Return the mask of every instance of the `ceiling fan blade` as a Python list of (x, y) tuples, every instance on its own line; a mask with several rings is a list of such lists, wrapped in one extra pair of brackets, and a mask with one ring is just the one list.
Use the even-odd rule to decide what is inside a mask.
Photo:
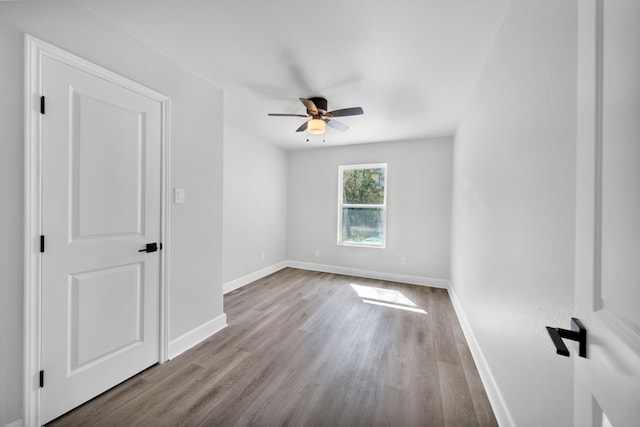
[(304, 123), (295, 131), (297, 132), (301, 132), (306, 130), (307, 128), (308, 121)]
[(308, 117), (308, 115), (296, 114), (278, 113), (268, 113), (268, 116), (272, 116), (293, 117)]
[(324, 119), (327, 125), (339, 131), (343, 132), (349, 129), (349, 127), (345, 125), (344, 124), (334, 120)]
[(353, 108), (348, 108), (331, 111), (326, 113), (327, 118), (328, 117), (339, 117), (346, 116), (361, 115), (365, 113), (361, 107), (351, 107)]
[(302, 103), (303, 103), (310, 114), (315, 116), (319, 114), (318, 110), (314, 102), (308, 99), (300, 98), (299, 98)]

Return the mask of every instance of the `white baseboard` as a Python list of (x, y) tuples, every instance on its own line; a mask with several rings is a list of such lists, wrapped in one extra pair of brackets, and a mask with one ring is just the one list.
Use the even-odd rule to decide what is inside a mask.
[(5, 425), (5, 427), (24, 427), (24, 424), (22, 419), (19, 419)]
[(223, 284), (223, 293), (226, 294), (232, 291), (242, 287), (255, 281), (278, 271), (288, 266), (287, 261), (282, 261), (282, 262), (272, 265), (257, 271), (233, 280)]
[(312, 263), (296, 261), (287, 261), (287, 266), (290, 267), (308, 270), (355, 276), (359, 277), (390, 281), (411, 284), (449, 289), (449, 280), (426, 277), (377, 271), (337, 266)]
[(168, 357), (172, 359), (218, 332), (227, 326), (226, 318), (226, 314), (224, 313), (215, 318), (199, 326), (177, 338), (169, 342)]
[(448, 289), (449, 285), (449, 280), (418, 276), (392, 273), (338, 266), (312, 263), (298, 261), (286, 260), (236, 279), (230, 281), (223, 284), (223, 292), (226, 294), (287, 267), (338, 274), (349, 275), (359, 277), (390, 281)]
[(462, 306), (455, 292), (454, 286), (450, 286), (448, 290), (455, 311), (467, 342), (471, 353), (495, 415), (499, 426), (504, 427), (515, 427), (515, 423), (501, 393), (490, 368), (489, 367), (482, 351), (469, 322), (465, 314)]

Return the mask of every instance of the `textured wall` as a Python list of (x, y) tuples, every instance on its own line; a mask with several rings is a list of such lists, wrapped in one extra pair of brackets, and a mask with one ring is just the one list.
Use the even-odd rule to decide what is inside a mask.
[(452, 258), (452, 284), (513, 419), (518, 426), (572, 426), (572, 359), (556, 356), (544, 325), (568, 327), (573, 308), (574, 258), (576, 74), (576, 0), (543, 0), (539, 1), (512, 1), (465, 116), (455, 137)]
[(225, 125), (224, 136), (224, 258), (224, 279), (225, 283), (286, 260), (287, 206), (287, 152), (283, 149), (270, 144), (229, 125)]

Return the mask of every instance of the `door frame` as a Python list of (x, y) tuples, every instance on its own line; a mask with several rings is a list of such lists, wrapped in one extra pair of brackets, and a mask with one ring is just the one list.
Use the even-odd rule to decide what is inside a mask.
[(160, 240), (163, 244), (163, 249), (160, 253), (159, 326), (160, 363), (168, 361), (169, 281), (170, 222), (169, 218), (170, 184), (170, 98), (162, 94), (30, 35), (25, 33), (25, 46), (24, 71), (25, 75), (24, 136), (24, 268), (24, 326), (23, 407), (24, 425), (29, 426), (40, 425), (40, 401), (39, 372), (41, 368), (41, 264), (40, 241), (42, 218), (42, 117), (40, 110), (40, 98), (42, 94), (42, 62), (44, 57), (49, 57), (157, 101), (161, 103), (161, 221)]

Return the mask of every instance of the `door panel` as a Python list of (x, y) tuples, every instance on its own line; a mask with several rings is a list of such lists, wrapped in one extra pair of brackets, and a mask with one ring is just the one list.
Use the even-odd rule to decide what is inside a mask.
[(640, 3), (634, 0), (583, 0), (579, 5), (578, 116), (576, 228), (576, 316), (582, 320), (588, 331), (587, 358), (575, 358), (575, 426), (637, 426), (640, 419), (640, 312), (637, 305), (640, 300), (640, 151), (640, 53)]
[[(143, 234), (145, 183), (144, 168), (146, 113), (127, 109), (126, 107), (112, 104), (72, 89), (71, 107), (72, 183), (71, 193), (73, 198), (72, 230), (74, 239), (115, 234)], [(113, 174), (111, 168), (114, 164), (118, 164), (118, 174)], [(109, 117), (109, 123), (104, 123), (105, 117)], [(109, 217), (109, 221), (104, 221), (105, 215)]]
[[(116, 356), (121, 352), (144, 343), (142, 326), (144, 325), (143, 313), (144, 315), (142, 284), (142, 263), (110, 268), (70, 275), (70, 319), (68, 332), (70, 348), (69, 361), (69, 371), (72, 376), (78, 370), (100, 362), (107, 358)], [(118, 313), (115, 318), (111, 313)]]
[(601, 307), (615, 322), (613, 327), (620, 329), (619, 333), (630, 337), (640, 350), (640, 311), (638, 305), (640, 301), (640, 219), (640, 119), (640, 57), (638, 51), (640, 40), (640, 7), (631, 0), (616, 0), (603, 3), (602, 105), (602, 256)]
[(161, 105), (158, 101), (49, 57), (44, 57), (42, 66), (43, 86), (47, 106), (42, 125), (42, 229), (46, 239), (46, 251), (42, 256), (42, 368), (45, 372), (45, 385), (41, 392), (41, 422), (45, 423), (90, 399), (159, 361), (159, 301), (160, 253), (139, 252), (147, 243), (160, 241), (161, 183)]

